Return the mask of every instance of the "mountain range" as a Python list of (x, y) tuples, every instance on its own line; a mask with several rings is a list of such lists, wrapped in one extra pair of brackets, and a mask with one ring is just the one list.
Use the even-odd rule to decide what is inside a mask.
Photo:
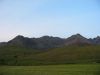
[(87, 63), (100, 63), (100, 38), (99, 36), (95, 38), (91, 39), (92, 38), (88, 39), (83, 36), (79, 34), (75, 34), (77, 35), (73, 35), (67, 38), (62, 38), (49, 36), (45, 36), (38, 38), (30, 38), (19, 35), (14, 38), (11, 40), (7, 42), (4, 42), (0, 43), (0, 65), (19, 65), (23, 66), (34, 65), (44, 65), (61, 64), (70, 64)]
[(88, 39), (83, 36), (79, 34), (75, 34), (77, 35), (73, 35), (67, 38), (62, 38), (49, 36), (45, 36), (38, 38), (30, 38), (19, 35), (15, 37), (15, 38), (7, 42), (4, 42), (0, 43), (0, 47), (1, 46), (9, 45), (7, 46), (11, 45), (10, 46), (12, 45), (13, 47), (15, 45), (27, 48), (38, 49), (47, 49), (60, 47), (64, 46), (75, 45), (81, 45), (79, 46), (86, 45), (100, 45), (100, 38), (98, 35), (97, 37), (92, 39), (93, 38)]

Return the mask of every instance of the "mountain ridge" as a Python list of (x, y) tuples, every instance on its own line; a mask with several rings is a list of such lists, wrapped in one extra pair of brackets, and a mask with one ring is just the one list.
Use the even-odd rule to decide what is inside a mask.
[(84, 45), (100, 45), (100, 36), (98, 36), (95, 38), (90, 39), (86, 38), (80, 34), (76, 34), (74, 35), (73, 35), (67, 38), (63, 38), (50, 36), (45, 36), (38, 38), (31, 38), (25, 37), (21, 35), (16, 36), (16, 37), (9, 41), (4, 43), (0, 43), (0, 46), (11, 45), (16, 45), (20, 46), (25, 47), (36, 49), (46, 49), (59, 47), (63, 46), (76, 45), (81, 45), (79, 46)]
[(60, 64), (70, 64), (87, 63), (100, 63), (100, 46), (99, 41), (100, 41), (99, 37), (94, 38), (92, 39), (88, 39), (79, 34), (75, 34), (77, 35), (72, 35), (72, 36), (65, 39), (59, 38), (60, 37), (45, 36), (38, 38), (30, 38), (22, 36), (17, 36), (13, 39), (9, 41), (6, 43), (1, 43), (0, 50), (0, 65), (20, 65), (25, 66), (30, 65), (43, 65)]

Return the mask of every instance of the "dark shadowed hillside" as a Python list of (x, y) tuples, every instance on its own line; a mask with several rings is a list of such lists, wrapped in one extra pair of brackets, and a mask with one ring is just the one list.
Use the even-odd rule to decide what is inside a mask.
[(91, 45), (93, 43), (91, 42), (86, 38), (79, 34), (75, 34), (77, 35), (72, 35), (72, 36), (66, 39), (66, 45)]
[(7, 41), (7, 45), (13, 45), (17, 46), (15, 45), (28, 48), (37, 49), (46, 49), (59, 47), (64, 45), (65, 39), (62, 39), (58, 37), (45, 36), (38, 38), (30, 38), (19, 35), (20, 36), (17, 36), (13, 39), (8, 42)]
[(61, 47), (67, 45), (65, 46), (72, 45), (100, 45), (100, 37), (99, 36), (95, 38), (91, 39), (88, 39), (83, 36), (79, 34), (75, 34), (77, 35), (72, 35), (71, 37), (63, 39), (63, 38), (49, 36), (45, 36), (38, 38), (30, 38), (19, 35), (17, 36), (13, 39), (7, 42), (1, 43), (0, 42), (0, 46), (11, 45), (9, 46), (13, 45), (11, 46), (15, 45), (13, 46), (19, 46), (27, 48), (38, 49), (47, 49)]

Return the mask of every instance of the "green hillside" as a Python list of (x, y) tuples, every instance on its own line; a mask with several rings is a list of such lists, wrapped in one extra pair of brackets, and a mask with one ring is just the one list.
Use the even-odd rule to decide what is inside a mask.
[(70, 46), (58, 48), (47, 50), (35, 50), (27, 48), (16, 46), (3, 46), (5, 47), (0, 47), (0, 65), (41, 65), (56, 64), (70, 64), (85, 63), (100, 63), (100, 46)]
[(77, 46), (69, 46), (71, 47), (67, 47), (57, 48), (52, 50), (39, 54), (37, 54), (37, 57), (45, 61), (48, 61), (58, 63), (98, 63), (100, 60), (100, 46), (79, 46), (81, 47)]

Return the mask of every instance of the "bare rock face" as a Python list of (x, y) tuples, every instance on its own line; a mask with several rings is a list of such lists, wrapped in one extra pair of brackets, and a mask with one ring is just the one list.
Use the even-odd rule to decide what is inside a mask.
[(42, 36), (44, 37), (37, 38), (36, 40), (38, 44), (38, 48), (43, 49), (47, 48), (46, 49), (52, 48), (59, 47), (60, 47), (64, 45), (64, 41), (66, 40), (58, 37), (46, 36)]
[(97, 36), (97, 37), (93, 39), (94, 44), (100, 45), (100, 36)]
[(13, 39), (8, 42), (8, 45), (15, 45), (23, 47), (34, 48), (36, 47), (36, 42), (33, 40), (35, 39), (33, 39), (19, 35), (17, 36)]
[(25, 47), (37, 49), (46, 49), (58, 47), (62, 46), (64, 43), (64, 39), (57, 37), (48, 36), (44, 36), (39, 38), (29, 38), (19, 35), (17, 36), (13, 39), (8, 42), (9, 45), (15, 45)]
[(75, 34), (77, 35), (72, 35), (72, 36), (66, 39), (66, 43), (64, 44), (69, 45), (88, 45), (92, 44), (88, 39), (79, 34)]

